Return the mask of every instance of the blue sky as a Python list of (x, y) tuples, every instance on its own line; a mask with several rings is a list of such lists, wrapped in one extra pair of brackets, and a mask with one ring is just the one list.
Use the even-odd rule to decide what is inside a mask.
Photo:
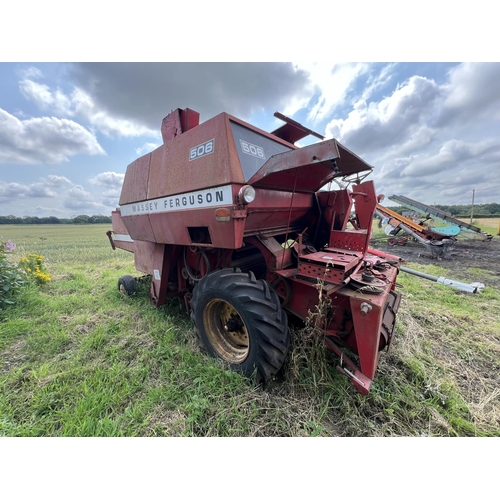
[(160, 123), (171, 109), (189, 107), (201, 113), (201, 122), (225, 111), (269, 132), (281, 124), (272, 115), (277, 110), (327, 137), (334, 137), (375, 167), (372, 177), (379, 193), (404, 195), (429, 204), (470, 203), (473, 188), (476, 203), (500, 202), (500, 63), (335, 63), (331, 62), (249, 63), (74, 63), (0, 62), (0, 215), (69, 217), (80, 214), (109, 214), (117, 204), (121, 184), (127, 165), (136, 158), (161, 144)]

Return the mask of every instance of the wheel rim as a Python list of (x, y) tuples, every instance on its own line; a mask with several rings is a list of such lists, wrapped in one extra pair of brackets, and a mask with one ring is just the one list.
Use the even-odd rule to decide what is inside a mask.
[(246, 359), (249, 353), (250, 344), (247, 328), (243, 320), (235, 308), (223, 299), (212, 299), (205, 307), (203, 314), (203, 318), (204, 328), (211, 345), (219, 356), (226, 361), (232, 364), (240, 364)]

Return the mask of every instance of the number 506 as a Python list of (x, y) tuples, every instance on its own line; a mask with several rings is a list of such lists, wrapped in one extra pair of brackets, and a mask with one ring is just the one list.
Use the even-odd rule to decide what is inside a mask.
[(214, 139), (211, 140), (198, 146), (194, 147), (190, 149), (189, 161), (191, 161), (203, 156), (210, 154), (214, 151)]

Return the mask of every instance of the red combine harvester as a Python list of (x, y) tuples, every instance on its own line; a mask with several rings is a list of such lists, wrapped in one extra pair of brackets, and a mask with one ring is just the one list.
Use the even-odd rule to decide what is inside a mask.
[[(373, 168), (332, 138), (299, 149), (294, 143), (310, 134), (323, 138), (300, 124), (277, 113), (286, 123), (270, 134), (224, 112), (199, 125), (199, 114), (189, 109), (177, 109), (164, 118), (161, 129), (164, 145), (132, 162), (127, 168), (118, 207), (112, 214), (112, 230), (108, 234), (112, 247), (133, 252), (136, 270), (151, 276), (150, 301), (156, 308), (174, 296), (183, 298), (201, 340), (211, 355), (225, 360), (234, 369), (250, 376), (256, 373), (259, 380), (268, 380), (278, 372), (284, 363), (290, 341), (287, 312), (305, 320), (322, 305), (319, 325), (327, 347), (339, 356), (338, 370), (349, 378), (360, 394), (368, 394), (377, 367), (379, 352), (391, 343), (401, 295), (394, 291), (400, 263), (367, 253), (373, 218), (378, 201), (373, 182), (363, 181)], [(352, 190), (320, 191), (332, 179), (342, 179), (352, 185)], [(119, 288), (129, 294), (135, 291), (134, 277), (124, 276), (119, 279)]]

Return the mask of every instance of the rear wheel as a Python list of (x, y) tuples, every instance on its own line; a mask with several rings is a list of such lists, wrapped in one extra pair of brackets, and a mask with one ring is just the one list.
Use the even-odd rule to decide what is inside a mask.
[(269, 380), (277, 373), (283, 364), (288, 350), (290, 339), (286, 313), (282, 310), (277, 295), (269, 289), (267, 282), (256, 279), (253, 273), (243, 273), (239, 270), (225, 269), (213, 272), (202, 278), (195, 288), (191, 299), (192, 317), (199, 337), (211, 356), (220, 358), (230, 364), (231, 368), (248, 376), (257, 375), (257, 381)]
[(136, 291), (136, 282), (134, 278), (132, 276), (128, 275), (124, 275), (119, 278), (118, 283), (118, 289), (122, 294), (127, 295), (133, 295)]

